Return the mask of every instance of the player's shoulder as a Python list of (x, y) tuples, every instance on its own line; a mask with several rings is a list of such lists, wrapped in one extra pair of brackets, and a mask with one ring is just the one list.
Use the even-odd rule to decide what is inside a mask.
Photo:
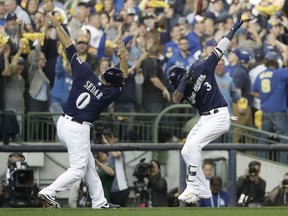
[(65, 49), (66, 51), (66, 53), (70, 60), (72, 62), (76, 55), (80, 55), (76, 49), (76, 48), (73, 44), (71, 45)]

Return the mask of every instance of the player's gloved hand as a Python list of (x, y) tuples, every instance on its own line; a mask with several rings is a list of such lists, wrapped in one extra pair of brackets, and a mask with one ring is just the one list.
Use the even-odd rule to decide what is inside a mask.
[(178, 91), (182, 93), (186, 92), (185, 91), (186, 86), (190, 83), (192, 83), (192, 78), (195, 68), (195, 64), (193, 64), (188, 70), (186, 74), (182, 79), (180, 83), (177, 88), (177, 92)]
[(242, 14), (240, 11), (237, 15), (237, 19), (235, 23), (234, 23), (232, 27), (229, 31), (225, 36), (227, 39), (231, 41), (233, 37), (236, 32), (241, 26), (243, 24), (243, 20), (241, 18)]
[(191, 65), (189, 69), (188, 68), (186, 75), (182, 78), (184, 79), (188, 82), (186, 83), (192, 83), (192, 76), (194, 72), (195, 68), (195, 64)]
[(237, 19), (235, 23), (233, 25), (231, 29), (231, 30), (235, 32), (240, 28), (243, 23), (243, 20), (241, 18), (242, 14), (240, 11), (237, 15)]

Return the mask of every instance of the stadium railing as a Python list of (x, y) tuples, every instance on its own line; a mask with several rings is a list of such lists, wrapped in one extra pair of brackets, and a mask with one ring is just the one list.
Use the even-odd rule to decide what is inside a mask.
[[(230, 206), (236, 206), (236, 155), (237, 151), (255, 150), (268, 151), (273, 151), (277, 150), (288, 151), (288, 144), (273, 144), (269, 145), (265, 144), (227, 144), (213, 143), (213, 145), (207, 145), (204, 149), (204, 151), (214, 151), (221, 150), (228, 151), (228, 186), (227, 191), (231, 198), (230, 201)], [(106, 145), (92, 145), (90, 149), (94, 152), (99, 151), (114, 151), (118, 150), (123, 151), (161, 151), (176, 150), (180, 151), (183, 145), (176, 143), (165, 143), (165, 145), (161, 144), (149, 143), (120, 143), (122, 144)], [(37, 145), (32, 145), (4, 145), (0, 146), (0, 152), (66, 152), (65, 146), (59, 145), (44, 145), (46, 144)], [(179, 186), (181, 192), (185, 186), (186, 182), (185, 183), (186, 169), (185, 165), (182, 160), (179, 169), (180, 175)]]
[[(159, 151), (160, 153), (169, 150), (180, 150), (182, 145), (170, 143), (171, 136), (167, 136), (167, 133), (175, 136), (179, 138), (184, 138), (193, 125), (193, 123), (187, 126), (187, 122), (192, 119), (197, 117), (197, 115), (190, 105), (184, 104), (173, 105), (163, 110), (160, 114), (154, 113), (115, 113), (111, 114), (105, 113), (101, 116), (101, 120), (97, 121), (96, 125), (103, 125), (112, 127), (121, 144), (120, 145), (110, 146), (93, 145), (91, 149), (95, 151), (99, 150), (146, 151)], [(266, 132), (250, 127), (243, 126), (236, 123), (232, 123), (231, 131), (223, 136), (212, 145), (205, 146), (204, 150), (227, 150), (229, 155), (228, 176), (229, 185), (228, 190), (232, 197), (236, 197), (236, 168), (236, 151), (255, 151), (259, 150), (264, 151), (275, 152), (281, 150), (288, 151), (288, 144), (277, 144), (280, 138), (288, 141), (287, 137), (282, 136), (272, 133)], [(57, 113), (29, 113), (23, 116), (24, 121), (20, 122), (23, 129), (22, 133), (24, 142), (55, 142), (56, 129), (52, 119), (53, 115), (60, 115)], [(65, 148), (58, 145), (41, 145), (37, 146), (21, 145), (16, 147), (14, 146), (0, 146), (0, 152), (66, 152)], [(237, 127), (243, 129), (240, 135), (244, 137), (244, 140), (250, 140), (250, 143), (240, 144), (231, 143), (231, 136), (233, 136), (233, 127)], [(180, 190), (184, 188), (185, 182), (186, 169), (183, 160), (180, 164)], [(127, 128), (132, 125), (136, 132), (136, 137), (127, 137)], [(99, 128), (96, 126), (97, 130), (92, 129), (92, 141)], [(133, 117), (133, 124), (128, 122), (129, 117)], [(231, 204), (233, 207), (237, 201), (232, 199)], [(33, 136), (35, 128), (38, 130), (36, 136)], [(262, 139), (263, 135), (270, 137), (267, 139)], [(277, 160), (276, 156), (270, 159)], [(34, 120), (36, 116), (39, 120)], [(161, 143), (166, 145), (157, 145)]]

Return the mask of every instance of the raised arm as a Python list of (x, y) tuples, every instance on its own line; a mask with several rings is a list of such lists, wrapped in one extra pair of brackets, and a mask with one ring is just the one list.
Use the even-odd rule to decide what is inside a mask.
[(9, 74), (6, 74), (9, 76), (16, 71), (17, 65), (19, 59), (21, 54), (22, 54), (22, 47), (19, 46), (18, 52), (16, 53), (12, 60), (12, 61), (9, 66)]
[(47, 14), (46, 15), (48, 19), (51, 23), (55, 29), (59, 38), (60, 42), (61, 42), (65, 49), (69, 47), (73, 44), (70, 38), (66, 33), (61, 26), (61, 24), (53, 15)]
[[(233, 37), (236, 32), (241, 26), (243, 23), (243, 21), (241, 19), (241, 13), (238, 13), (236, 22), (234, 23), (232, 27), (222, 40), (220, 41), (213, 51), (216, 55), (218, 58), (218, 62), (220, 59), (224, 54), (227, 50)], [(195, 68), (195, 67), (194, 63), (189, 69), (185, 76), (184, 75), (180, 83), (177, 88), (173, 93), (172, 98), (172, 102), (174, 103), (178, 103), (181, 101), (185, 91), (187, 84), (192, 82), (192, 75)]]
[(241, 13), (238, 13), (236, 22), (235, 22), (230, 30), (226, 33), (225, 37), (221, 40), (213, 51), (214, 52), (215, 52), (218, 57), (218, 60), (222, 57), (227, 50), (230, 45), (232, 39), (237, 30), (240, 28), (243, 23), (243, 21), (241, 19)]
[(11, 51), (11, 49), (9, 45), (7, 44), (5, 44), (3, 49), (4, 65), (4, 69), (1, 74), (3, 76), (10, 76), (10, 67), (9, 67), (10, 65), (9, 58)]
[(118, 41), (117, 42), (117, 55), (120, 61), (120, 69), (123, 73), (125, 79), (126, 78), (128, 77), (128, 62), (127, 64), (128, 58), (128, 53), (125, 47), (123, 42), (120, 40)]
[(181, 81), (177, 88), (173, 93), (172, 98), (172, 102), (176, 104), (180, 103), (184, 95), (185, 89), (189, 82), (191, 83), (192, 81), (192, 74), (195, 68), (195, 64), (192, 64), (189, 69), (187, 73), (185, 74), (181, 80)]

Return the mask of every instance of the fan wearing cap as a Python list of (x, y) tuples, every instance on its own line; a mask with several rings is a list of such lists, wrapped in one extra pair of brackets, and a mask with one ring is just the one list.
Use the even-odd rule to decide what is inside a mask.
[(282, 67), (283, 63), (284, 60), (288, 58), (288, 54), (287, 45), (281, 42), (279, 39), (282, 33), (281, 32), (281, 20), (275, 17), (269, 19), (267, 24), (268, 34), (265, 35), (264, 40), (264, 49), (265, 53), (266, 53), (272, 50), (275, 51), (280, 58), (278, 60), (280, 64), (279, 67)]
[(146, 26), (148, 32), (149, 31), (153, 29), (156, 29), (157, 25), (157, 18), (155, 14), (153, 13), (147, 13), (146, 16), (145, 16), (143, 21)]
[(167, 59), (172, 57), (174, 55), (180, 52), (179, 44), (179, 40), (181, 37), (180, 29), (179, 25), (176, 25), (171, 28), (170, 36), (171, 40), (169, 42), (165, 43), (164, 48), (164, 52), (165, 56)]
[(89, 52), (89, 39), (88, 35), (79, 35), (76, 41), (75, 47), (78, 52), (81, 56), (81, 58), (87, 62), (92, 68), (93, 69), (95, 69), (97, 61), (94, 55)]
[[(286, 85), (288, 78), (288, 68), (278, 68), (278, 56), (276, 52), (270, 50), (265, 56), (265, 65), (267, 69), (260, 73), (258, 75), (256, 79), (252, 88), (252, 95), (256, 97), (260, 98), (261, 111), (263, 111), (262, 120), (262, 131), (274, 132), (280, 135), (285, 136), (287, 135), (287, 119), (286, 121), (287, 104), (285, 99), (286, 97)], [(287, 156), (287, 152), (280, 152), (279, 157), (279, 161), (284, 163), (288, 163)], [(287, 143), (286, 141), (280, 138), (280, 143)], [(264, 133), (262, 136), (267, 139), (268, 139)], [(269, 155), (265, 154), (266, 158)]]
[(12, 50), (16, 49), (17, 45), (19, 42), (19, 35), (18, 30), (17, 15), (14, 13), (8, 13), (6, 16), (6, 23), (4, 28), (6, 33), (8, 37), (9, 35), (9, 39), (12, 43), (13, 45), (14, 46), (10, 48), (14, 49)]
[(48, 19), (54, 27), (61, 42), (66, 51), (67, 56), (71, 64), (73, 84), (67, 101), (62, 113), (57, 123), (57, 133), (60, 140), (65, 146), (68, 151), (69, 162), (70, 166), (68, 170), (61, 175), (50, 185), (39, 192), (38, 197), (47, 205), (53, 208), (62, 208), (56, 199), (56, 194), (71, 187), (73, 183), (83, 178), (87, 184), (92, 202), (92, 208), (119, 208), (119, 206), (107, 202), (103, 190), (100, 179), (95, 169), (95, 164), (93, 155), (90, 149), (90, 128), (93, 122), (98, 118), (102, 111), (106, 109), (120, 94), (126, 78), (128, 74), (127, 55), (127, 51), (120, 40), (117, 44), (117, 55), (120, 60), (120, 68), (110, 67), (106, 69), (104, 73), (97, 77), (90, 66), (81, 56), (77, 51), (71, 40), (62, 28), (60, 23), (54, 16), (47, 14)]
[(188, 34), (187, 37), (189, 41), (189, 51), (194, 54), (200, 58), (202, 47), (200, 38), (203, 36), (204, 26), (205, 28), (204, 24), (205, 18), (201, 16), (197, 15), (196, 15), (192, 24), (193, 26), (193, 31)]
[[(1, 75), (3, 76), (4, 82), (3, 88), (4, 108), (2, 115), (2, 121), (3, 129), (2, 127), (3, 137), (3, 142), (5, 145), (9, 144), (10, 138), (14, 139), (16, 136), (21, 135), (17, 118), (21, 121), (21, 115), (16, 116), (16, 113), (24, 113), (25, 109), (24, 93), (25, 89), (25, 83), (24, 79), (22, 75), (24, 70), (25, 64), (25, 60), (21, 56), (23, 49), (23, 43), (19, 43), (19, 49), (15, 56), (13, 57), (12, 61), (8, 67), (8, 69), (4, 70)], [(5, 61), (9, 62), (10, 48), (6, 47), (3, 54), (5, 59)]]
[(136, 12), (135, 8), (128, 8), (127, 11), (127, 17), (126, 22), (127, 24), (131, 24), (137, 20), (138, 18), (137, 14), (136, 16)]
[(30, 32), (34, 31), (32, 29), (31, 20), (27, 12), (21, 6), (17, 4), (19, 2), (16, 0), (5, 0), (4, 3), (5, 10), (8, 17), (8, 14), (17, 14), (17, 18), (21, 21), (22, 25), (22, 28), (26, 28), (24, 29), (28, 31), (26, 32)]
[(173, 56), (169, 58), (166, 64), (165, 73), (166, 75), (168, 68), (169, 70), (170, 66), (175, 65), (185, 68), (188, 68), (191, 64), (196, 62), (196, 59), (193, 54), (188, 51), (189, 43), (187, 38), (185, 37), (181, 37), (179, 40), (178, 44), (179, 48), (179, 52), (174, 54)]
[[(236, 49), (235, 51), (229, 54), (228, 58), (229, 62), (235, 59), (235, 64), (231, 70), (230, 75), (232, 78), (238, 93), (241, 98), (237, 103), (233, 103), (233, 114), (238, 116), (238, 124), (245, 126), (252, 127), (251, 108), (252, 101), (251, 92), (251, 83), (249, 75), (249, 66), (251, 62), (251, 55), (245, 50), (240, 50)], [(233, 127), (233, 142), (236, 143), (243, 142), (242, 134), (244, 134), (244, 130), (240, 127)], [(249, 143), (249, 138), (245, 137), (245, 141)]]

